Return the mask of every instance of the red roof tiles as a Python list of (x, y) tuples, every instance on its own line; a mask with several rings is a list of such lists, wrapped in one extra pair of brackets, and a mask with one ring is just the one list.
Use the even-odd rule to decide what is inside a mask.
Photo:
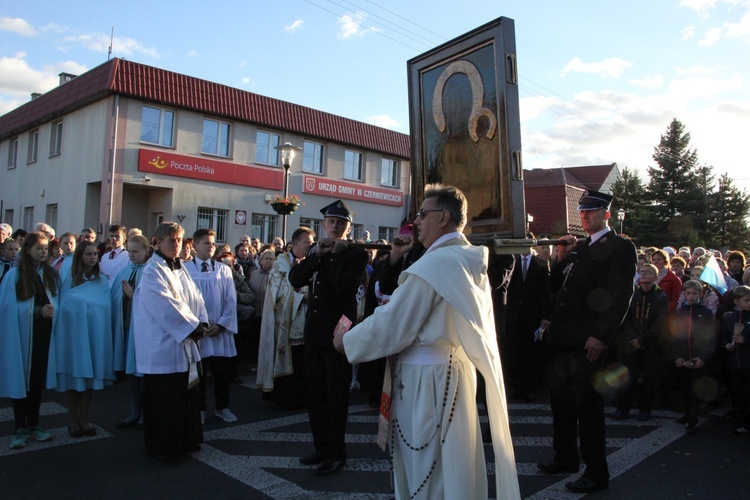
[(410, 144), (408, 135), (305, 107), (200, 79), (120, 59), (115, 58), (50, 91), (38, 98), (0, 117), (0, 140), (13, 136), (112, 94), (119, 94), (179, 108), (188, 109), (229, 119), (253, 123), (314, 138), (358, 147), (406, 159), (410, 159)]

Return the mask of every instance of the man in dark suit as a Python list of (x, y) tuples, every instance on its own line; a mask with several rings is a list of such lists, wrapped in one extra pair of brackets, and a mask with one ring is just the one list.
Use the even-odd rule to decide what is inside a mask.
[(556, 295), (556, 304), (549, 331), (545, 336), (550, 355), (549, 383), (553, 421), (553, 445), (555, 456), (552, 462), (537, 464), (542, 472), (552, 474), (578, 472), (579, 458), (577, 447), (577, 426), (580, 433), (581, 455), (586, 467), (580, 478), (565, 485), (571, 492), (586, 493), (606, 489), (610, 480), (605, 449), (604, 396), (595, 385), (596, 380), (603, 380), (605, 352), (626, 315), (633, 292), (637, 258), (633, 243), (617, 235), (608, 226), (612, 196), (589, 190), (579, 200), (579, 211), (583, 228), (588, 237), (585, 243), (579, 244), (571, 234), (561, 238), (569, 244), (558, 246), (558, 263), (552, 268), (551, 289)]
[(510, 364), (509, 379), (506, 385), (511, 388), (511, 399), (524, 399), (528, 402), (534, 402), (542, 368), (542, 343), (535, 339), (535, 332), (540, 328), (547, 330), (552, 316), (552, 308), (550, 290), (550, 269), (547, 261), (530, 253), (515, 255), (515, 263), (507, 294), (506, 323), (506, 335), (507, 359)]
[(315, 449), (314, 454), (300, 458), (300, 462), (305, 465), (318, 465), (316, 475), (326, 475), (336, 472), (344, 466), (346, 458), (345, 435), (349, 401), (349, 393), (352, 376), (351, 367), (345, 356), (333, 348), (333, 332), (343, 314), (355, 325), (357, 318), (357, 307), (356, 294), (365, 277), (368, 255), (365, 249), (348, 247), (346, 239), (352, 228), (353, 213), (343, 201), (338, 200), (322, 209), (326, 237), (321, 239), (311, 249), (307, 257), (292, 268), (289, 274), (289, 281), (294, 288), (309, 286), (308, 303), (304, 335), (305, 353), (305, 376), (308, 394), (308, 410)]

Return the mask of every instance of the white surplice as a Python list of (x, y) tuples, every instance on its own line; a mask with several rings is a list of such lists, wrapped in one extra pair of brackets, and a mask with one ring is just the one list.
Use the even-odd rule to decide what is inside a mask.
[(203, 338), (200, 342), (200, 351), (202, 359), (213, 356), (222, 357), (233, 357), (237, 355), (234, 336), (238, 330), (237, 321), (237, 295), (231, 270), (227, 265), (216, 261), (207, 261), (208, 267), (208, 272), (201, 272), (201, 261), (195, 258), (189, 262), (183, 263), (184, 267), (188, 270), (195, 284), (202, 295), (208, 315), (208, 324), (213, 325), (218, 324), (225, 329), (217, 335)]
[[(376, 309), (373, 315), (344, 335), (345, 350), (350, 363), (363, 362), (396, 354), (391, 399), (389, 444), (392, 448), (396, 498), (418, 498), (475, 499), (488, 497), (485, 460), (476, 404), (476, 367), (484, 377), (495, 459), (497, 499), (517, 499), (520, 495), (502, 377), (487, 270), (488, 248), (471, 246), (462, 236), (432, 249), (400, 275), (398, 287), (389, 303)], [(435, 359), (437, 351), (442, 351), (448, 360)]]
[(188, 337), (201, 323), (209, 321), (202, 297), (186, 270), (182, 268), (171, 270), (160, 255), (154, 254), (149, 260), (133, 298), (133, 316), (137, 371), (146, 374), (165, 374), (187, 372), (191, 361), (200, 361), (200, 356), (195, 345)]

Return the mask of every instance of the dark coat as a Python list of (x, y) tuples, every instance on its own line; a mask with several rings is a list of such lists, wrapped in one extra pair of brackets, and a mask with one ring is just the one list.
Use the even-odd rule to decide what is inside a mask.
[(621, 331), (618, 337), (618, 349), (625, 354), (633, 349), (628, 343), (636, 338), (643, 348), (657, 348), (659, 343), (663, 338), (667, 326), (668, 302), (668, 297), (658, 285), (654, 285), (649, 291), (644, 291), (642, 286), (638, 286), (634, 293), (626, 319), (623, 323)]
[[(750, 368), (750, 312), (742, 311), (736, 309), (724, 318), (721, 333), (721, 348), (724, 352), (728, 363), (731, 367), (741, 369), (746, 369)], [(742, 333), (744, 343), (736, 343), (733, 351), (727, 351), (724, 346), (732, 342), (734, 326), (739, 323), (744, 325)]]
[(364, 249), (348, 248), (341, 252), (328, 254), (321, 259), (312, 251), (306, 258), (292, 268), (288, 278), (294, 288), (309, 286), (308, 306), (305, 327), (305, 343), (313, 346), (324, 347), (332, 347), (333, 332), (341, 316), (346, 315), (355, 325), (357, 318), (357, 292), (365, 277), (368, 255)]
[(552, 316), (552, 303), (550, 291), (550, 270), (548, 261), (536, 256), (532, 256), (529, 262), (526, 279), (523, 279), (521, 255), (516, 255), (515, 264), (508, 288), (507, 295), (506, 322), (510, 325), (517, 325), (525, 331), (538, 328), (542, 319), (551, 320)]
[(691, 305), (687, 303), (677, 309), (672, 319), (670, 328), (671, 338), (671, 353), (674, 360), (681, 358), (688, 360), (700, 357), (705, 363), (713, 352), (715, 344), (715, 325), (713, 312), (701, 303)]
[(583, 349), (588, 338), (592, 337), (609, 344), (618, 330), (628, 310), (633, 293), (637, 259), (636, 251), (633, 243), (609, 231), (591, 245), (578, 244), (565, 259), (555, 264), (551, 277), (551, 289), (556, 295), (556, 302), (549, 333), (545, 337), (549, 343)]

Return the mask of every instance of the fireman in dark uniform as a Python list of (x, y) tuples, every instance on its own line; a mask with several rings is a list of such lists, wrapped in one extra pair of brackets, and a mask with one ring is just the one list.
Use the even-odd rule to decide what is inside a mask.
[(565, 485), (567, 489), (580, 493), (587, 493), (608, 488), (609, 476), (605, 446), (604, 396), (593, 383), (602, 378), (607, 349), (627, 313), (633, 293), (637, 259), (634, 245), (608, 228), (612, 195), (589, 190), (580, 198), (578, 207), (582, 226), (588, 237), (585, 243), (578, 244), (572, 234), (561, 237), (567, 244), (558, 246), (558, 261), (551, 273), (551, 290), (557, 297), (549, 331), (545, 336), (550, 356), (549, 377), (551, 406), (553, 417), (553, 446), (555, 454), (552, 462), (537, 465), (542, 472), (551, 474), (577, 472), (579, 468), (577, 437), (580, 433), (581, 456), (586, 466), (582, 477)]
[(289, 280), (294, 288), (309, 286), (309, 300), (305, 328), (305, 370), (308, 398), (308, 410), (315, 449), (314, 454), (300, 458), (301, 463), (307, 465), (318, 465), (316, 475), (332, 474), (342, 468), (346, 460), (345, 437), (351, 379), (351, 367), (345, 356), (336, 351), (333, 345), (333, 332), (343, 314), (356, 325), (357, 317), (357, 291), (365, 276), (368, 257), (366, 250), (347, 247), (346, 237), (352, 229), (352, 221), (354, 214), (343, 201), (338, 200), (320, 210), (324, 217), (325, 238), (320, 239), (305, 258), (290, 271)]

